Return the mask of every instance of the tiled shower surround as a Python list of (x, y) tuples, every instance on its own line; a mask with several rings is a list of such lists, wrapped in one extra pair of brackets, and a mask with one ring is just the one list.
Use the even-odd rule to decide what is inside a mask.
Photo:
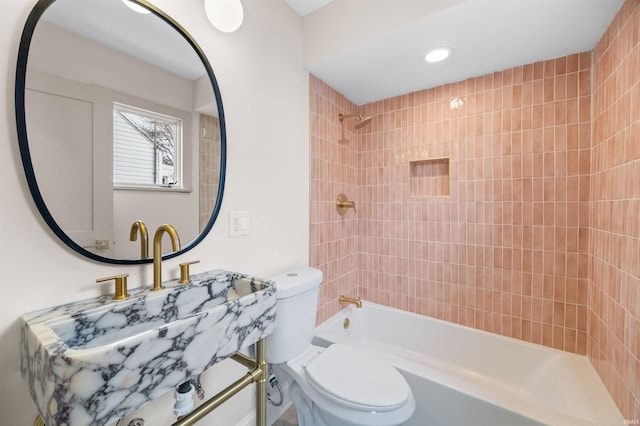
[[(322, 302), (333, 302), (320, 315), (330, 315), (340, 308), (333, 299), (341, 292), (354, 292), (367, 300), (574, 352), (587, 353), (588, 255), (588, 221), (591, 54), (585, 53), (511, 69), (490, 75), (369, 104), (358, 109), (373, 118), (370, 126), (355, 131), (352, 122), (339, 125), (336, 114), (356, 110), (327, 86), (313, 78), (313, 122), (321, 125), (313, 133), (313, 245), (313, 262), (326, 273)], [(440, 158), (449, 158), (449, 196), (429, 195), (411, 196), (411, 163)], [(340, 217), (330, 205), (340, 191), (356, 201), (356, 210)], [(450, 109), (450, 98), (461, 98), (465, 105), (458, 109)], [(328, 104), (316, 111), (316, 99), (326, 99)]]
[(613, 396), (625, 418), (640, 422), (640, 42), (640, 0), (627, 0), (594, 50), (591, 170), (590, 221), (590, 273), (589, 322), (588, 355)]
[(199, 203), (199, 230), (202, 231), (208, 222), (215, 205), (219, 181), (219, 173), (221, 160), (220, 137), (220, 129), (219, 118), (214, 116), (203, 114), (199, 114), (199, 192), (200, 196)]
[[(318, 323), (339, 310), (338, 295), (344, 294), (580, 354), (588, 354), (626, 419), (640, 418), (640, 65), (640, 0), (627, 0), (594, 51), (534, 63), (460, 82), (358, 106), (315, 77), (310, 78), (312, 179), (311, 263), (326, 274), (321, 290)], [(357, 111), (373, 118), (371, 124), (356, 131), (353, 118), (339, 124), (338, 114)], [(342, 192), (357, 203), (342, 217), (335, 210), (335, 197)]]

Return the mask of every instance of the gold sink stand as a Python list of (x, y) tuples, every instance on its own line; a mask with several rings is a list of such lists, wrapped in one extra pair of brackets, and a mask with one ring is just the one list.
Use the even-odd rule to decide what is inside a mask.
[(266, 386), (268, 374), (268, 367), (266, 357), (266, 337), (256, 343), (256, 360), (238, 352), (230, 358), (251, 370), (242, 377), (199, 406), (190, 413), (171, 425), (174, 426), (189, 426), (193, 425), (233, 396), (252, 383), (257, 382), (256, 415), (256, 426), (266, 426)]
[[(195, 424), (216, 408), (252, 383), (257, 382), (256, 422), (256, 426), (266, 426), (266, 386), (268, 374), (268, 367), (266, 357), (266, 337), (256, 342), (256, 358), (255, 360), (239, 352), (231, 356), (230, 358), (251, 370), (242, 377), (199, 406), (190, 413), (171, 425), (172, 426), (190, 426)], [(45, 426), (41, 416), (37, 416), (34, 426)]]

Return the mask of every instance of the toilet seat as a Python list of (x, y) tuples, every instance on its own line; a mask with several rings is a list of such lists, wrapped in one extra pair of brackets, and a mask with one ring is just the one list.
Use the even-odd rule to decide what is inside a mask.
[(397, 409), (406, 404), (410, 397), (411, 393), (409, 386), (401, 374), (390, 364), (361, 349), (352, 346), (340, 344), (333, 344), (312, 360), (306, 367), (306, 375), (309, 383), (313, 389), (327, 398), (342, 405), (359, 410), (372, 411), (389, 411)]

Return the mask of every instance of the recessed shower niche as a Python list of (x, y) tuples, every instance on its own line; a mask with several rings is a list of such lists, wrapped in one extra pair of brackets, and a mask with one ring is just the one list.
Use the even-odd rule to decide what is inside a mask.
[(450, 159), (447, 157), (422, 160), (410, 161), (410, 185), (411, 197), (427, 198), (434, 197), (449, 197), (450, 193)]

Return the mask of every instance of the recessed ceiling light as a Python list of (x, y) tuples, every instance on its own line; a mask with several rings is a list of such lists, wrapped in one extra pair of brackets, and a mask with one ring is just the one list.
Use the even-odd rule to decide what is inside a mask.
[(446, 46), (441, 48), (433, 49), (426, 54), (425, 59), (428, 62), (432, 63), (439, 62), (447, 58), (451, 54), (452, 50)]

